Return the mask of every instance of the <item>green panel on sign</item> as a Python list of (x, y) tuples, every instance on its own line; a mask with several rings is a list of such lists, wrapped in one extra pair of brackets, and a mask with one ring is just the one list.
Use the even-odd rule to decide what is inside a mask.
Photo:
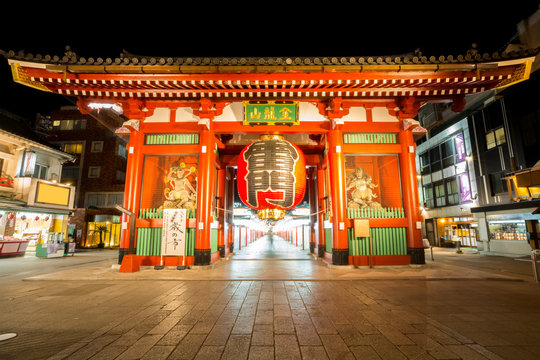
[(298, 125), (298, 102), (290, 101), (247, 101), (243, 103), (244, 107), (244, 125)]

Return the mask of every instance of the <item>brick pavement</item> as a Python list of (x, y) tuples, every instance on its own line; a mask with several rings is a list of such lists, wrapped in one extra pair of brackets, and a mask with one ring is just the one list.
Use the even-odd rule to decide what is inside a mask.
[[(461, 256), (449, 251), (436, 253), (436, 261), (419, 268), (391, 268), (365, 269), (322, 267), (320, 261), (283, 259), (227, 261), (206, 271), (144, 271), (119, 278), (107, 262), (97, 262), (9, 282), (0, 279), (3, 294), (0, 298), (0, 333), (16, 332), (18, 337), (0, 343), (0, 359), (284, 359), (540, 359), (540, 285), (533, 283), (529, 264), (508, 259), (469, 254)], [(312, 276), (294, 280), (286, 278), (296, 266)], [(242, 280), (230, 275), (243, 269), (260, 278)]]
[(521, 359), (537, 359), (540, 352), (540, 323), (529, 319), (539, 315), (540, 293), (534, 284), (511, 281), (464, 281), (408, 281), (377, 280), (377, 281), (183, 281), (144, 305), (126, 320), (117, 320), (99, 329), (89, 336), (49, 358), (54, 359), (258, 359)]

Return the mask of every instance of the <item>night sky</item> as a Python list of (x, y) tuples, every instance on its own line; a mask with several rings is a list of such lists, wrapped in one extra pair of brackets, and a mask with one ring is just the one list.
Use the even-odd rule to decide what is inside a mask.
[[(201, 8), (180, 6), (179, 10), (159, 2), (159, 9), (150, 2), (136, 3), (123, 2), (121, 7), (87, 2), (77, 10), (58, 12), (48, 7), (33, 10), (32, 15), (19, 7), (3, 13), (11, 15), (0, 21), (0, 50), (23, 50), (27, 53), (62, 56), (67, 45), (80, 56), (90, 57), (115, 58), (124, 50), (137, 55), (149, 55), (159, 57), (186, 57), (269, 56), (294, 57), (311, 56), (330, 57), (399, 55), (420, 49), (425, 56), (456, 55), (463, 54), (476, 42), (479, 53), (501, 51), (515, 34), (517, 23), (535, 12), (539, 6), (539, 1), (517, 1), (512, 8), (497, 7), (493, 2), (472, 1), (432, 2), (415, 5), (405, 2), (397, 5), (381, 1), (380, 9), (365, 7), (362, 1), (348, 3), (336, 2), (304, 2), (302, 7), (296, 7), (293, 2), (265, 3), (264, 7), (254, 7), (258, 2), (229, 4), (227, 9), (218, 9), (206, 1)], [(45, 114), (63, 104), (69, 104), (66, 99), (13, 83), (10, 70), (4, 57), (0, 56), (0, 108), (32, 119), (36, 113)]]

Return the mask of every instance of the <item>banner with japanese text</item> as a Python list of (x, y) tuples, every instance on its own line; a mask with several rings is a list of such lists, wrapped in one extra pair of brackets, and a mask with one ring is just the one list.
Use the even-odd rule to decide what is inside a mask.
[(255, 125), (259, 124), (270, 125), (298, 125), (298, 109), (299, 103), (294, 101), (247, 101), (243, 103), (244, 109), (244, 125)]
[(164, 256), (183, 256), (185, 253), (186, 231), (186, 227), (187, 209), (164, 209), (163, 214), (162, 248), (160, 253)]

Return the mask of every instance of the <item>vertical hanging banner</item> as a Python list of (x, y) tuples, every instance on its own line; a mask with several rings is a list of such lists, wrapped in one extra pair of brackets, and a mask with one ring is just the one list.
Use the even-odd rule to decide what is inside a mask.
[(164, 256), (168, 255), (175, 256), (183, 256), (185, 253), (186, 227), (187, 209), (164, 209), (163, 214), (163, 225), (161, 254)]
[(456, 136), (455, 137), (456, 158), (456, 163), (464, 161), (466, 157), (465, 145), (464, 143), (463, 134), (461, 133)]

